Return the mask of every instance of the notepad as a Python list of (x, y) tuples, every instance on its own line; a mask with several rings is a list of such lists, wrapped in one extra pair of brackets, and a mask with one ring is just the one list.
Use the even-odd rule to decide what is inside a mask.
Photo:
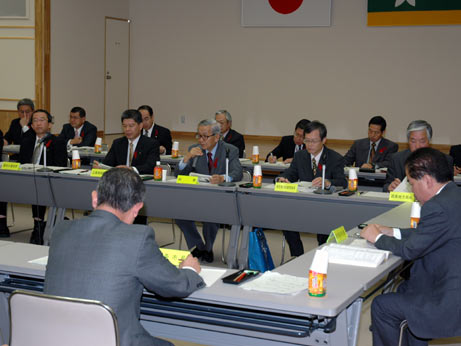
[(390, 253), (389, 251), (350, 246), (350, 245), (331, 244), (326, 247), (326, 251), (328, 252), (329, 263), (338, 264), (358, 266), (375, 268), (385, 261), (389, 257)]
[(308, 278), (302, 277), (298, 277), (290, 275), (278, 273), (278, 272), (267, 271), (257, 278), (242, 285), (238, 286), (246, 290), (252, 290), (262, 292), (279, 294), (290, 295), (294, 295), (302, 291), (307, 289), (308, 285)]

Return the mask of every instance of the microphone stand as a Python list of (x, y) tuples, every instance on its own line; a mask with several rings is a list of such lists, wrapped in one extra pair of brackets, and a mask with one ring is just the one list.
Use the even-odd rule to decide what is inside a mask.
[(225, 177), (225, 181), (221, 183), (217, 184), (220, 186), (229, 187), (235, 186), (236, 184), (228, 181), (229, 175), (228, 177), (229, 163), (229, 150), (230, 149), (226, 148), (226, 166)]
[(325, 189), (325, 177), (326, 165), (323, 165), (322, 170), (322, 184), (321, 188), (319, 188), (313, 191), (316, 194), (328, 195), (333, 193), (332, 189)]
[(46, 142), (45, 144), (46, 139), (50, 137), (50, 134), (48, 133), (44, 136), (43, 141), (43, 147), (44, 163), (44, 167), (37, 170), (39, 172), (52, 172), (52, 169), (48, 168), (47, 167), (47, 151)]

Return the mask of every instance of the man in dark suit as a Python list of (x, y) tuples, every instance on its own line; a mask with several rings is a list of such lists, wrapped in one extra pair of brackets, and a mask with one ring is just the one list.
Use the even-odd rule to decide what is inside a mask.
[(86, 111), (82, 108), (77, 106), (72, 108), (70, 112), (69, 120), (69, 124), (64, 124), (60, 135), (67, 142), (68, 146), (79, 146), (77, 147), (87, 146), (92, 147), (95, 143), (97, 135), (97, 128), (92, 124), (86, 120)]
[(398, 151), (398, 144), (395, 143), (383, 137), (386, 129), (386, 120), (380, 116), (375, 116), (370, 119), (368, 126), (368, 138), (356, 140), (344, 157), (346, 166), (351, 166), (355, 164), (356, 167), (371, 169), (376, 168), (388, 167), (391, 155)]
[(305, 144), (303, 143), (304, 137), (304, 130), (307, 125), (311, 122), (306, 119), (302, 119), (296, 124), (295, 129), (294, 135), (282, 137), (281, 141), (278, 146), (274, 149), (267, 155), (266, 160), (271, 163), (275, 163), (281, 156), (284, 163), (291, 163), (293, 159), (295, 153), (302, 150), (306, 148)]
[(172, 147), (172, 139), (170, 130), (155, 123), (154, 115), (153, 110), (149, 105), (143, 105), (138, 108), (138, 110), (141, 114), (143, 123), (143, 134), (148, 137), (152, 138), (158, 141), (160, 145), (159, 150), (161, 155), (170, 155)]
[[(8, 227), (7, 224), (7, 220), (6, 216), (7, 212), (7, 203), (5, 202), (0, 202), (0, 238), (5, 238), (10, 236), (10, 232)], [(2, 153), (4, 143), (3, 138), (3, 133), (0, 129), (0, 153)]]
[(221, 126), (221, 130), (222, 140), (227, 143), (231, 144), (238, 148), (239, 152), (239, 159), (244, 157), (245, 146), (244, 137), (239, 133), (231, 128), (232, 124), (232, 118), (230, 113), (226, 110), (220, 110), (215, 113), (215, 119)]
[(388, 250), (406, 260), (414, 261), (409, 279), (399, 286), (397, 292), (380, 295), (374, 299), (371, 310), (373, 331), (373, 346), (398, 345), (400, 327), (402, 321), (407, 320), (409, 329), (404, 337), (409, 345), (427, 345), (427, 339), (457, 336), (461, 335), (461, 306), (460, 293), (461, 271), (458, 266), (461, 261), (461, 214), (459, 210), (461, 195), (457, 186), (452, 180), (452, 168), (443, 153), (431, 148), (422, 148), (412, 152), (406, 160), (406, 175), (416, 197), (422, 205), (420, 221), (416, 229), (395, 229), (375, 224), (367, 226), (361, 233), (362, 237), (375, 244), (376, 248)]
[[(391, 192), (402, 182), (405, 177), (405, 162), (412, 152), (420, 148), (429, 147), (432, 136), (432, 128), (430, 124), (423, 120), (415, 120), (410, 123), (407, 128), (407, 136), (409, 148), (392, 155), (391, 158), (386, 175), (386, 180), (382, 190), (385, 192)], [(453, 165), (453, 161), (447, 154), (447, 159), (450, 165)]]
[[(63, 139), (55, 136), (50, 133), (52, 125), (52, 116), (48, 111), (40, 109), (33, 112), (31, 119), (31, 126), (34, 136), (25, 136), (22, 141), (19, 154), (19, 159), (22, 164), (29, 163), (45, 165), (45, 150), (46, 152), (46, 166), (53, 166), (67, 167), (68, 160), (67, 155), (66, 145)], [(44, 218), (46, 210), (45, 206), (32, 205), (32, 211), (34, 222), (34, 228), (30, 239), (30, 243), (42, 245), (45, 226)]]
[[(240, 181), (243, 175), (241, 166), (238, 157), (238, 149), (234, 146), (220, 140), (220, 124), (213, 120), (204, 120), (199, 123), (196, 137), (199, 143), (191, 146), (186, 154), (177, 167), (177, 175), (187, 175), (194, 172), (211, 176), (210, 183), (215, 184), (224, 182), (224, 178), (226, 162), (226, 155), (229, 159), (229, 181)], [(204, 242), (198, 232), (194, 221), (184, 220), (175, 220), (184, 235), (189, 249), (196, 246), (196, 249), (191, 253), (196, 257), (200, 258), (205, 261), (211, 263), (214, 258), (212, 249), (217, 232), (219, 228), (219, 224), (206, 222), (203, 223), (203, 232)]]
[(92, 191), (92, 202), (94, 210), (90, 216), (72, 221), (64, 221), (57, 226), (53, 233), (45, 277), (44, 293), (48, 294), (101, 301), (113, 309), (117, 318), (121, 346), (172, 345), (167, 341), (155, 338), (144, 329), (140, 322), (140, 300), (144, 288), (162, 297), (185, 297), (205, 285), (202, 279), (198, 274), (201, 269), (198, 260), (189, 255), (182, 263), (179, 269), (174, 266), (162, 255), (156, 242), (153, 229), (147, 226), (131, 224), (143, 205), (145, 187), (140, 177), (128, 168), (114, 168), (105, 173), (98, 184), (97, 191)]
[[(312, 182), (313, 187), (322, 187), (322, 171), (326, 166), (324, 184), (326, 189), (334, 188), (334, 186), (347, 187), (347, 181), (344, 174), (344, 158), (338, 153), (330, 149), (325, 146), (327, 133), (325, 125), (317, 121), (312, 121), (304, 128), (304, 142), (306, 145), (306, 150), (298, 151), (294, 156), (289, 168), (282, 173), (277, 179), (277, 181), (284, 182), (290, 182), (305, 181)], [(304, 252), (303, 246), (298, 232), (284, 231), (285, 237), (290, 248), (290, 252), (292, 256), (301, 256)], [(321, 234), (316, 234), (319, 244), (324, 243), (329, 236)]]
[[(17, 108), (19, 117), (11, 121), (10, 126), (8, 130), (5, 134), (3, 141), (4, 145), (12, 144), (16, 144), (20, 145), (23, 138), (26, 134), (30, 134), (29, 130), (30, 126), (31, 117), (34, 110), (34, 105), (33, 101), (27, 98), (25, 98), (20, 100), (17, 104)], [(17, 155), (10, 158), (14, 160), (18, 159)]]
[(455, 146), (451, 146), (449, 154), (453, 158), (454, 168), (454, 175), (456, 175), (461, 174), (461, 145), (453, 145)]
[[(130, 167), (140, 174), (153, 174), (153, 170), (157, 161), (160, 161), (159, 150), (159, 144), (157, 140), (141, 135), (143, 126), (140, 112), (134, 109), (129, 109), (122, 113), (121, 119), (123, 131), (125, 136), (114, 141), (108, 153), (102, 163), (114, 167)], [(93, 167), (98, 168), (100, 163), (93, 161)]]

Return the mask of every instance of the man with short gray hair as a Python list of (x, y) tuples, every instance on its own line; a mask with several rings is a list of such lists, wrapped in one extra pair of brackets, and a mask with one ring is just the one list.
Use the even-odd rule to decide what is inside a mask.
[[(385, 184), (383, 188), (383, 192), (391, 192), (402, 182), (405, 177), (405, 162), (412, 152), (420, 148), (429, 147), (432, 137), (433, 132), (432, 127), (429, 123), (424, 120), (415, 120), (410, 123), (407, 128), (407, 137), (409, 148), (392, 155), (387, 171)], [(454, 160), (447, 157), (451, 166)]]
[(244, 137), (239, 133), (231, 128), (232, 124), (232, 118), (230, 113), (226, 110), (218, 110), (215, 114), (215, 119), (221, 126), (221, 130), (222, 138), (225, 142), (233, 145), (239, 149), (239, 157), (243, 159), (245, 147)]
[(44, 292), (48, 294), (101, 301), (112, 308), (116, 314), (119, 330), (121, 346), (172, 345), (166, 341), (152, 337), (143, 327), (140, 322), (140, 302), (144, 287), (162, 297), (185, 297), (206, 285), (198, 274), (201, 269), (197, 260), (190, 255), (180, 264), (179, 269), (173, 265), (162, 255), (156, 242), (153, 229), (144, 225), (131, 225), (143, 204), (145, 187), (139, 175), (129, 168), (113, 168), (105, 173), (100, 180), (96, 191), (92, 192), (92, 203), (94, 210), (89, 217), (59, 223), (53, 232), (45, 278)]
[[(209, 120), (202, 120), (198, 125), (196, 137), (199, 144), (192, 145), (177, 167), (177, 175), (188, 175), (192, 172), (209, 175), (211, 176), (210, 183), (215, 184), (224, 182), (224, 175), (226, 171), (226, 157), (229, 157), (229, 181), (241, 181), (243, 174), (242, 169), (238, 157), (238, 149), (234, 146), (220, 140), (220, 124), (211, 119)], [(219, 228), (219, 224), (206, 222), (203, 223), (203, 232), (204, 242), (198, 232), (194, 221), (175, 219), (177, 223), (184, 235), (189, 249), (196, 247), (191, 254), (209, 263), (213, 262), (214, 257), (212, 251), (217, 232)]]

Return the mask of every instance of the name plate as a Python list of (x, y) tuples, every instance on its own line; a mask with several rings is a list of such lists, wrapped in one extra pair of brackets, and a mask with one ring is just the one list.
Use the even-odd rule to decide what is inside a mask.
[(396, 192), (392, 191), (391, 193), (390, 191), (389, 199), (390, 201), (409, 202), (414, 202), (415, 200), (415, 198), (414, 193), (406, 192)]
[(176, 183), (181, 184), (193, 184), (195, 185), (199, 183), (198, 181), (198, 177), (196, 176), (190, 176), (182, 175), (178, 175)]
[(179, 265), (190, 253), (189, 251), (172, 249), (160, 248), (160, 250), (165, 258), (169, 260), (172, 264), (178, 267)]
[(282, 192), (286, 192), (297, 193), (298, 191), (298, 185), (299, 184), (278, 182), (275, 184), (274, 191)]
[(108, 170), (106, 169), (92, 169), (91, 172), (90, 176), (93, 177), (100, 177), (98, 178), (102, 177), (102, 175)]
[(348, 235), (344, 227), (345, 226), (342, 226), (338, 228), (333, 230), (330, 234), (327, 240), (327, 243), (329, 243), (333, 241), (334, 238), (338, 244), (339, 244), (345, 241), (348, 237)]
[(3, 162), (2, 165), (2, 169), (4, 170), (19, 171), (21, 170), (19, 162)]

